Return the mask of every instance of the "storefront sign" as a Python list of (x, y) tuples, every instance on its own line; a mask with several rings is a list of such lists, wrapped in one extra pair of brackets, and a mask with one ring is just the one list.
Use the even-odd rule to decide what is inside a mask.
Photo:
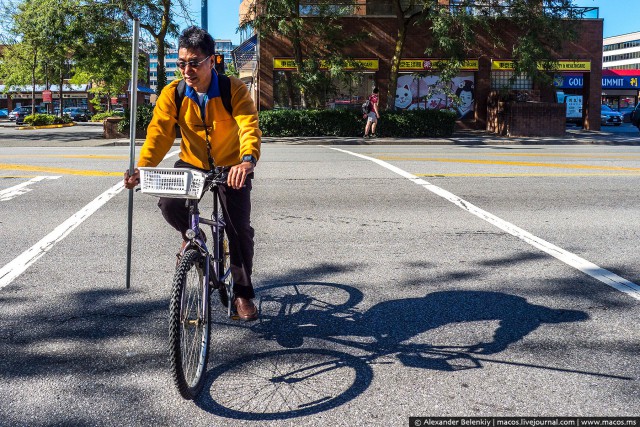
[[(274, 70), (281, 71), (291, 71), (296, 70), (296, 66), (294, 58), (274, 58)], [(379, 68), (379, 59), (355, 59), (354, 61), (360, 69), (367, 71), (377, 71)], [(328, 69), (328, 66), (326, 65), (326, 61), (321, 61), (320, 66), (321, 69)], [(355, 70), (357, 67), (345, 67), (344, 70)]]
[[(602, 89), (633, 89), (640, 90), (640, 71), (637, 76), (608, 76), (602, 77)], [(582, 88), (584, 83), (582, 75), (556, 75), (554, 78), (554, 86), (558, 88)]]
[[(553, 70), (556, 71), (572, 71), (591, 72), (591, 61), (559, 60)], [(514, 70), (515, 66), (514, 62), (511, 60), (492, 60), (492, 70), (501, 71), (510, 71)], [(538, 64), (538, 70), (544, 70), (544, 65), (541, 63)]]
[[(430, 59), (428, 58), (424, 59), (417, 58), (415, 59), (400, 59), (399, 71), (426, 71), (436, 69), (440, 66), (444, 65), (449, 60), (443, 59)], [(462, 71), (477, 71), (479, 67), (477, 58), (464, 61), (460, 69)]]

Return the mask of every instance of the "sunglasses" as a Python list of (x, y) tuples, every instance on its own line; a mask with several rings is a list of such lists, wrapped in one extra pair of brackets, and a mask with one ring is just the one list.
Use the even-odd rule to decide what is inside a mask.
[(199, 61), (195, 60), (187, 61), (182, 61), (180, 60), (176, 62), (177, 67), (182, 70), (184, 70), (188, 64), (191, 68), (197, 68), (204, 62), (211, 57), (209, 56), (208, 56), (203, 59)]

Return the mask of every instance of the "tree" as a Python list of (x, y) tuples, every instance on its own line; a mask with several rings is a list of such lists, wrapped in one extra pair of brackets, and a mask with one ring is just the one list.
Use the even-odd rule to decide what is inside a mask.
[(121, 10), (125, 12), (130, 19), (138, 18), (140, 21), (140, 27), (145, 30), (152, 37), (157, 49), (157, 93), (159, 94), (167, 83), (165, 62), (166, 40), (167, 36), (178, 36), (179, 30), (175, 18), (180, 17), (190, 24), (193, 22), (189, 12), (189, 5), (186, 0), (116, 0), (116, 3)]
[[(550, 82), (549, 72), (554, 66), (554, 51), (559, 49), (564, 41), (575, 39), (575, 22), (571, 18), (576, 18), (572, 9), (574, 0), (460, 0), (444, 6), (439, 0), (392, 0), (398, 29), (389, 79), (388, 100), (395, 99), (400, 60), (402, 56), (407, 31), (411, 25), (419, 25), (432, 34), (432, 45), (425, 47), (425, 54), (451, 59), (440, 64), (441, 79), (445, 79), (450, 76), (454, 76), (465, 58), (478, 54), (477, 38), (479, 34), (485, 35), (492, 44), (504, 47), (503, 33), (497, 30), (508, 20), (521, 30), (516, 43), (510, 47), (511, 55), (515, 65), (514, 76), (525, 75), (540, 82)], [(393, 102), (387, 102), (387, 109), (393, 108)]]
[[(341, 53), (345, 47), (364, 37), (364, 32), (346, 38), (340, 21), (340, 17), (353, 12), (357, 6), (344, 2), (333, 0), (272, 0), (266, 1), (254, 0), (240, 25), (241, 29), (251, 28), (256, 29), (259, 37), (279, 36), (289, 40), (292, 46), (294, 60), (296, 69), (294, 78), (285, 76), (289, 89), (290, 105), (293, 105), (293, 86), (297, 87), (301, 96), (302, 109), (308, 107), (310, 98), (314, 98), (317, 106), (322, 93), (330, 86), (330, 81), (327, 77), (325, 69), (329, 70), (330, 75), (339, 75), (346, 66), (354, 66), (354, 62)], [(319, 40), (320, 43), (310, 45), (303, 43), (307, 40)]]
[(78, 33), (79, 27), (75, 24), (77, 15), (73, 12), (77, 10), (78, 0), (26, 0), (16, 6), (12, 13), (12, 26), (10, 32), (15, 42), (7, 50), (19, 60), (4, 61), (2, 74), (5, 80), (23, 84), (26, 79), (25, 68), (29, 69), (30, 81), (32, 88), (32, 113), (35, 113), (35, 87), (37, 83), (47, 82), (50, 76), (55, 75), (58, 80), (60, 88), (59, 99), (63, 99), (63, 86), (64, 78), (69, 70), (69, 59), (78, 43)]
[[(110, 98), (122, 92), (122, 89), (130, 82), (131, 58), (131, 45), (129, 24), (123, 15), (121, 10), (110, 5), (98, 8), (93, 7), (86, 10), (79, 23), (84, 30), (82, 36), (82, 47), (76, 49), (74, 57), (74, 76), (71, 80), (72, 83), (91, 83), (90, 91), (94, 96), (93, 104), (100, 110), (100, 100), (106, 96), (107, 102), (107, 109), (110, 110)], [(144, 75), (146, 60), (145, 56), (141, 52), (139, 62), (139, 75)]]

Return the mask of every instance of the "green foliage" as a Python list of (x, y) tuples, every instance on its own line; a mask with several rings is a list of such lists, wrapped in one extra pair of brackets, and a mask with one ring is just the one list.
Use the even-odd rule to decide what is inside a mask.
[[(301, 137), (324, 136), (353, 137), (362, 135), (365, 124), (361, 113), (354, 110), (280, 110), (260, 111), (259, 116), (260, 127), (266, 137), (286, 137), (297, 136)], [(377, 131), (377, 135), (389, 137), (444, 137), (451, 136), (453, 132), (456, 118), (455, 113), (443, 110), (412, 110), (400, 112), (382, 112)]]
[(54, 115), (48, 114), (36, 114), (32, 115), (29, 115), (24, 118), (24, 123), (30, 126), (41, 126), (58, 124), (62, 124), (71, 123), (72, 121), (70, 117), (63, 115), (63, 117), (59, 117)]
[(446, 110), (441, 110), (418, 109), (406, 111), (388, 111), (382, 113), (376, 133), (381, 136), (398, 137), (448, 137), (453, 134), (456, 118), (456, 113)]
[[(146, 131), (147, 128), (153, 116), (153, 106), (149, 104), (143, 104), (137, 106), (136, 115), (136, 131)], [(124, 119), (118, 123), (118, 132), (123, 133), (129, 133), (130, 125), (130, 112), (128, 108), (125, 112)]]
[[(317, 0), (309, 4), (295, 0), (271, 0), (264, 2), (254, 1), (239, 28), (250, 28), (257, 30), (260, 38), (278, 36), (291, 41), (296, 70), (292, 75), (292, 85), (300, 92), (302, 108), (323, 106), (324, 97), (335, 89), (329, 76), (336, 76), (348, 65), (350, 58), (343, 53), (355, 43), (364, 39), (368, 35), (364, 29), (353, 35), (346, 35), (340, 17), (354, 13), (360, 6), (346, 3), (342, 5), (334, 0)], [(320, 64), (324, 60), (330, 71), (328, 75)], [(305, 40), (318, 40), (313, 44), (305, 44)]]
[[(102, 112), (94, 115), (91, 119), (92, 122), (101, 122), (105, 119), (109, 117), (124, 117), (124, 113), (120, 112)], [(128, 123), (127, 126), (128, 128)]]

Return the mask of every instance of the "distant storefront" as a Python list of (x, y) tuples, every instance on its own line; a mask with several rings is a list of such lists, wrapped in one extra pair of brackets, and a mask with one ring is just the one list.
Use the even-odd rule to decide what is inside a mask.
[[(631, 108), (637, 105), (640, 88), (640, 70), (602, 70), (602, 104), (607, 105), (615, 109), (620, 109)], [(581, 94), (583, 89), (584, 79), (583, 74), (571, 74), (557, 75), (554, 80), (554, 84), (557, 89), (562, 89), (565, 93), (574, 94)]]
[[(89, 101), (93, 98), (93, 94), (89, 92), (90, 84), (64, 84), (62, 94), (62, 108), (76, 107), (87, 108), (93, 111), (93, 106)], [(32, 86), (16, 86), (12, 87), (5, 93), (6, 86), (0, 84), (0, 108), (6, 108), (11, 110), (19, 106), (30, 106), (32, 103)], [(48, 89), (45, 85), (36, 85), (33, 98), (35, 101), (35, 106), (44, 108), (51, 113), (59, 111), (60, 105), (60, 96), (59, 85), (49, 85)], [(154, 91), (148, 87), (138, 84), (138, 104), (149, 103)], [(119, 106), (128, 107), (128, 93), (122, 93), (114, 97), (110, 101), (113, 106)], [(106, 108), (106, 99), (102, 104), (102, 108)]]
[[(0, 98), (0, 106), (11, 110), (19, 106), (32, 105), (32, 86), (16, 86), (12, 87), (5, 93), (5, 87), (0, 84), (0, 92), (3, 92)], [(88, 93), (89, 84), (84, 84), (74, 85), (67, 84), (63, 85), (62, 102), (63, 108), (74, 107), (88, 108), (89, 92)], [(60, 96), (59, 85), (49, 85), (48, 89), (45, 85), (36, 85), (34, 93), (35, 105), (38, 107), (43, 107), (52, 112), (60, 108)], [(50, 99), (46, 94), (50, 91)]]

